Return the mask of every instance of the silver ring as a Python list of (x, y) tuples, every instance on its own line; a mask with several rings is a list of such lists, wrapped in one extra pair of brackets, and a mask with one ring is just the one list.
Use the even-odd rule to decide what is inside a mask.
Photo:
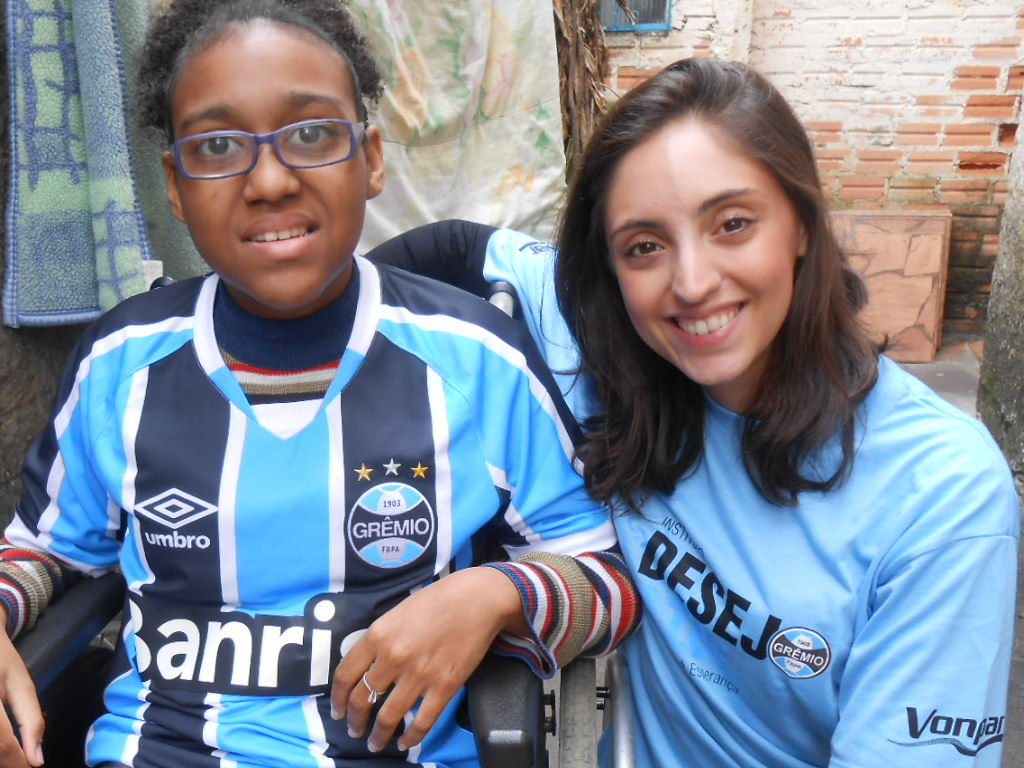
[(372, 705), (376, 703), (381, 693), (372, 686), (367, 679), (368, 670), (362, 675), (362, 682), (369, 691), (368, 702)]

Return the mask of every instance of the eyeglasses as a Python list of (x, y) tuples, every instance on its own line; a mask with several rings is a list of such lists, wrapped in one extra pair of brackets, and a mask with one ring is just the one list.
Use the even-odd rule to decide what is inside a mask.
[(174, 142), (173, 149), (176, 167), (183, 176), (193, 179), (219, 179), (249, 173), (255, 166), (261, 144), (270, 143), (281, 164), (294, 169), (310, 169), (345, 162), (353, 156), (365, 135), (365, 126), (340, 119), (301, 120), (265, 134), (231, 130), (212, 131), (185, 137)]

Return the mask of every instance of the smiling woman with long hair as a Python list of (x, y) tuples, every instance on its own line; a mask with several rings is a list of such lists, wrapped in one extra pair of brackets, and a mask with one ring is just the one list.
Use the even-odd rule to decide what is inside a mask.
[(1019, 510), (1009, 469), (983, 425), (949, 405), (875, 348), (856, 320), (866, 295), (832, 234), (811, 144), (789, 105), (768, 81), (744, 64), (689, 58), (669, 66), (623, 97), (594, 132), (570, 188), (555, 248), (514, 232), (459, 221), (432, 225), (379, 248), (374, 257), (447, 277), (466, 271), (457, 281), (472, 289), (495, 279), (513, 284), (524, 316), (586, 432), (580, 453), (590, 491), (617, 509), (615, 528), (645, 604), (645, 622), (623, 648), (637, 710), (637, 765), (689, 768), (858, 768), (999, 766), (1013, 634)]
[(548, 677), (572, 657), (609, 652), (639, 621), (638, 605), (606, 507), (589, 496), (572, 454), (578, 431), (529, 333), (497, 309), (441, 283), (370, 263), (355, 253), (368, 203), (384, 186), (382, 137), (366, 110), (380, 92), (380, 73), (348, 10), (336, 0), (170, 0), (155, 18), (143, 56), (140, 111), (146, 127), (166, 133), (163, 165), (171, 210), (186, 226), (211, 273), (132, 297), (86, 328), (66, 368), (51, 421), (25, 460), (24, 493), (0, 548), (0, 696), (14, 716), (0, 713), (0, 767), (41, 765), (44, 721), (30, 676), (11, 642), (77, 576), (117, 570), (127, 583), (126, 618), (100, 713), (84, 745), (88, 763), (105, 768), (195, 768), (213, 766), (480, 766), (476, 742), (457, 717), (467, 678), (492, 647)]

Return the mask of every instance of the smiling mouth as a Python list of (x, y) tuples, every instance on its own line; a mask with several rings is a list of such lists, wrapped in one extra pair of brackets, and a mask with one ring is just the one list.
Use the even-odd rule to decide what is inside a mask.
[(250, 242), (274, 242), (296, 238), (305, 236), (311, 233), (312, 229), (305, 227), (299, 227), (280, 231), (262, 233), (250, 238)]
[(730, 311), (719, 313), (704, 319), (692, 322), (678, 319), (676, 321), (677, 326), (686, 332), (692, 335), (701, 336), (707, 335), (721, 329), (730, 323), (733, 318), (740, 312), (740, 306)]

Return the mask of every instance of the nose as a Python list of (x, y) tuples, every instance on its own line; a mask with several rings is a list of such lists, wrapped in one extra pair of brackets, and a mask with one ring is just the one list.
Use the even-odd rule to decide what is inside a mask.
[(246, 176), (244, 193), (245, 202), (274, 201), (297, 192), (300, 187), (300, 182), (294, 169), (283, 164), (270, 143), (265, 143), (258, 148), (256, 164)]
[(673, 264), (672, 289), (675, 296), (687, 304), (698, 304), (710, 297), (721, 285), (723, 279), (713, 246), (697, 238), (688, 240), (679, 245)]

